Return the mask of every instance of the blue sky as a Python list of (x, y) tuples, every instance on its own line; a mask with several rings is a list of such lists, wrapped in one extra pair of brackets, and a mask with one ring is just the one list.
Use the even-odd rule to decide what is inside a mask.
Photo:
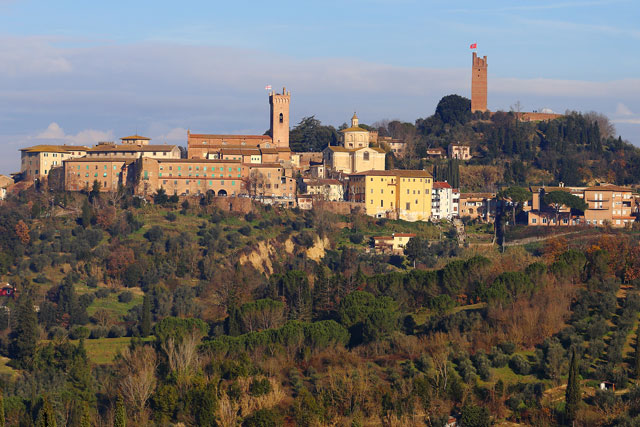
[(47, 142), (92, 144), (100, 140), (113, 140), (137, 131), (158, 142), (186, 144), (186, 131), (220, 133), (261, 133), (268, 128), (268, 105), (264, 85), (285, 86), (292, 91), (292, 124), (309, 115), (336, 126), (348, 120), (355, 109), (364, 123), (396, 118), (410, 121), (432, 114), (440, 97), (452, 93), (470, 96), (470, 43), (477, 42), (479, 54), (489, 56), (489, 109), (506, 110), (519, 100), (525, 110), (539, 109), (597, 111), (609, 115), (622, 137), (640, 145), (640, 3), (634, 0), (436, 1), (395, 0), (182, 2), (151, 1), (103, 2), (0, 0), (0, 174), (18, 170), (19, 147)]

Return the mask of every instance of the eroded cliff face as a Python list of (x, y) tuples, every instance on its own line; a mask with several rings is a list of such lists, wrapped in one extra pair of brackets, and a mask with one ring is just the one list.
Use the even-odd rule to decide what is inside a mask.
[(301, 252), (306, 252), (306, 256), (311, 260), (318, 261), (323, 258), (327, 249), (330, 249), (330, 240), (326, 237), (322, 239), (316, 235), (314, 245), (307, 249), (296, 244), (290, 236), (284, 243), (279, 242), (275, 239), (271, 239), (267, 241), (261, 241), (248, 253), (240, 256), (239, 261), (241, 265), (249, 264), (257, 270), (263, 272), (268, 275), (273, 273), (273, 260), (286, 256), (292, 256)]

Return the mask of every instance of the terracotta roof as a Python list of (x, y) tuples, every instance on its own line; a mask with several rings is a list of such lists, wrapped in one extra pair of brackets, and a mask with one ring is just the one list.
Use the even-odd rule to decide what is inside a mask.
[(86, 162), (97, 163), (104, 163), (119, 162), (132, 163), (136, 160), (131, 158), (117, 157), (89, 157), (83, 156), (85, 157), (73, 158), (64, 161), (64, 163)]
[(86, 151), (90, 148), (83, 146), (59, 145), (37, 145), (35, 146), (20, 149), (20, 151), (33, 152), (59, 152), (63, 153), (71, 151)]
[(495, 198), (495, 193), (461, 193), (460, 196), (461, 199), (481, 198), (483, 199), (490, 198), (488, 199)]
[(177, 148), (177, 145), (169, 145), (165, 144), (159, 145), (146, 145), (140, 146), (133, 144), (122, 144), (118, 145), (114, 144), (101, 144), (97, 146), (88, 150), (89, 153), (98, 152), (166, 152), (170, 152)]
[(315, 180), (311, 180), (307, 182), (306, 183), (307, 186), (326, 185), (341, 185), (343, 184), (339, 181), (335, 179), (319, 179)]
[(350, 127), (346, 129), (341, 130), (340, 132), (344, 133), (349, 132), (367, 132), (369, 131), (365, 129), (358, 126), (354, 126), (356, 127)]
[(263, 168), (272, 168), (276, 167), (279, 168), (283, 168), (282, 164), (278, 163), (263, 163), (259, 164), (245, 164), (250, 168), (258, 168), (256, 169)]
[(277, 151), (282, 152), (289, 152), (291, 151), (289, 147), (277, 147)]
[(373, 170), (356, 173), (351, 174), (350, 176), (388, 176), (411, 177), (430, 178), (432, 177), (430, 173), (424, 170), (403, 170), (398, 169), (394, 170)]
[(122, 140), (151, 140), (151, 138), (146, 137), (142, 136), (135, 134), (137, 135), (126, 136), (128, 137), (119, 138)]
[(446, 182), (435, 182), (434, 181), (433, 186), (434, 189), (439, 188), (452, 188), (451, 185)]
[(599, 185), (601, 186), (596, 186), (590, 187), (585, 189), (585, 191), (607, 191), (626, 192), (630, 192), (633, 190), (630, 188), (626, 187), (622, 187), (614, 185)]
[(231, 159), (222, 160), (218, 159), (195, 159), (148, 159), (153, 160), (159, 163), (190, 163), (194, 164), (199, 163), (235, 163), (240, 164), (243, 162), (238, 159), (233, 160)]
[(393, 236), (396, 237), (414, 237), (417, 235), (414, 233), (394, 233)]
[(228, 148), (223, 147), (219, 149), (221, 150), (220, 151), (223, 155), (225, 154), (238, 155), (245, 155), (260, 154), (260, 150), (257, 148), (253, 148), (249, 147), (245, 148)]
[(278, 150), (275, 148), (270, 147), (266, 148), (263, 148), (261, 147), (259, 148), (261, 152), (267, 154), (271, 154), (278, 153)]
[(393, 236), (373, 236), (374, 240), (393, 240)]
[(337, 152), (355, 152), (360, 150), (367, 149), (367, 148), (380, 153), (386, 153), (385, 150), (379, 147), (370, 147), (350, 148), (346, 148), (342, 146), (328, 146), (327, 148), (332, 151)]
[(208, 138), (219, 139), (217, 138), (223, 139), (227, 138), (230, 139), (257, 139), (272, 140), (271, 136), (265, 135), (236, 135), (214, 134), (195, 134), (191, 133), (193, 134), (189, 134), (189, 138)]

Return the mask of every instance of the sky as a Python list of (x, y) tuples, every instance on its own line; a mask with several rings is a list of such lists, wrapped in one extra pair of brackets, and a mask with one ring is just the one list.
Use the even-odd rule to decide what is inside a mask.
[(549, 109), (561, 113), (567, 110), (600, 112), (609, 116), (622, 138), (640, 146), (640, 2), (636, 0), (530, 0), (508, 1), (427, 0), (184, 1), (138, 0), (101, 2), (0, 0), (0, 174), (19, 171), (19, 148), (44, 143), (93, 144), (137, 133), (152, 138), (152, 143), (186, 144), (186, 132), (262, 134), (269, 126), (268, 84), (280, 92), (285, 85), (291, 92), (291, 124), (313, 115), (324, 123), (336, 126), (348, 121), (355, 110), (367, 125), (385, 119), (414, 120), (432, 115), (439, 100), (450, 93), (470, 97), (471, 43), (477, 43), (477, 54), (488, 57), (488, 109), (507, 111), (519, 101), (523, 111)]

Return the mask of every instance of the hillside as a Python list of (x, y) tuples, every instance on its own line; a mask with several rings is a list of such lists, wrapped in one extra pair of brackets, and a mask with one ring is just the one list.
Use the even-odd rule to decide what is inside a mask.
[[(637, 287), (640, 270), (638, 233), (591, 230), (499, 250), (493, 246), (459, 247), (451, 225), (378, 220), (356, 214), (343, 216), (321, 211), (280, 210), (255, 204), (241, 212), (225, 212), (205, 198), (172, 203), (161, 197), (156, 204), (138, 198), (40, 192), (31, 189), (4, 203), (0, 215), (1, 278), (16, 286), (16, 298), (2, 297), (8, 310), (0, 311), (2, 370), (5, 416), (9, 425), (28, 424), (41, 417), (55, 417), (59, 425), (80, 425), (82, 419), (96, 425), (113, 425), (113, 417), (125, 416), (131, 425), (329, 425), (440, 425), (451, 415), (486, 426), (489, 420), (547, 425), (564, 422), (563, 393), (571, 352), (578, 351), (584, 393), (577, 419), (615, 424), (634, 416), (636, 367), (633, 361), (640, 303)], [(404, 256), (376, 255), (370, 252), (370, 237), (395, 232), (416, 233), (416, 240)], [(492, 237), (492, 229), (472, 224), (467, 230), (470, 242)], [(594, 390), (603, 378), (616, 383), (617, 394)]]

